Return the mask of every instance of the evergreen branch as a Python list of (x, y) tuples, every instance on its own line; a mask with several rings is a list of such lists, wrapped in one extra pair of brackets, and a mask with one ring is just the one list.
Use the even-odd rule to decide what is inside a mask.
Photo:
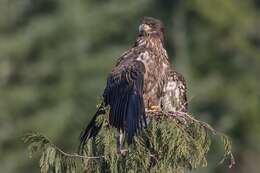
[(69, 157), (73, 157), (87, 159), (98, 159), (106, 157), (104, 156), (85, 156), (77, 154), (70, 154), (63, 151), (59, 148), (55, 147), (55, 149), (56, 149), (65, 156)]
[(42, 135), (37, 133), (32, 132), (27, 134), (23, 137), (23, 141), (27, 144), (28, 144), (28, 148), (30, 156), (31, 157), (33, 153), (37, 152), (41, 153), (40, 163), (41, 173), (48, 173), (48, 171), (61, 172), (75, 172), (78, 168), (82, 166), (77, 166), (77, 162), (82, 160), (99, 159), (104, 158), (104, 156), (84, 156), (76, 154), (70, 154), (65, 152), (52, 143), (48, 138)]
[(77, 154), (70, 154), (65, 152), (61, 149), (59, 148), (54, 144), (46, 137), (35, 132), (31, 132), (24, 136), (24, 139), (23, 137), (24, 142), (29, 144), (29, 145), (33, 143), (29, 141), (33, 141), (35, 140), (31, 138), (41, 138), (43, 139), (41, 140), (46, 142), (45, 146), (47, 144), (51, 146), (61, 153), (63, 155), (67, 157), (81, 158), (84, 159), (97, 159), (104, 158), (104, 156), (85, 156)]
[[(131, 172), (167, 172), (182, 173), (187, 169), (194, 169), (198, 167), (202, 167), (207, 165), (206, 155), (209, 151), (211, 140), (209, 133), (220, 136), (224, 146), (224, 156), (220, 163), (222, 163), (228, 158), (230, 158), (230, 168), (235, 162), (232, 153), (231, 142), (227, 136), (215, 130), (208, 124), (196, 119), (187, 113), (183, 112), (173, 112), (147, 111), (146, 114), (149, 120), (150, 120), (146, 129), (139, 132), (135, 138), (133, 144), (129, 146), (124, 146), (127, 150), (127, 155), (123, 156), (117, 154), (117, 148), (114, 135), (116, 129), (110, 128), (104, 122), (99, 134), (95, 138), (91, 138), (84, 147), (85, 155), (71, 154), (65, 152), (56, 146), (47, 138), (42, 135), (35, 133), (29, 133), (24, 138), (24, 142), (28, 144), (29, 153), (38, 152), (42, 153), (40, 163), (41, 173), (55, 172), (73, 172), (85, 170), (88, 172), (120, 172), (124, 173)], [(108, 116), (105, 114), (100, 116), (98, 121), (108, 121)]]
[[(173, 119), (175, 119), (181, 122), (180, 118), (185, 120), (185, 122), (193, 122), (198, 124), (202, 126), (207, 130), (208, 130), (214, 135), (216, 135), (220, 137), (224, 145), (224, 153), (225, 151), (223, 158), (219, 163), (220, 164), (222, 164), (228, 157), (230, 160), (229, 168), (232, 168), (234, 164), (235, 166), (235, 161), (234, 157), (232, 153), (232, 146), (231, 142), (228, 137), (224, 134), (216, 130), (210, 125), (202, 121), (200, 121), (196, 119), (192, 116), (189, 113), (180, 111), (172, 112), (152, 111), (148, 112), (148, 117), (149, 115), (152, 119), (153, 118), (157, 117), (157, 120), (163, 117), (169, 117)], [(177, 124), (176, 124), (184, 133), (186, 135), (185, 131), (182, 127)]]

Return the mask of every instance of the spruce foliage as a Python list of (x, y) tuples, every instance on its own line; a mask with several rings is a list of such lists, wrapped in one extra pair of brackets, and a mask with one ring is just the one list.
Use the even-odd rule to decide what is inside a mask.
[(57, 147), (49, 140), (45, 137), (36, 133), (29, 133), (24, 138), (24, 142), (28, 144), (30, 156), (35, 152), (40, 152), (41, 156), (40, 163), (41, 173), (56, 172), (98, 172), (126, 173), (131, 172), (171, 172), (182, 173), (186, 170), (192, 170), (201, 167), (207, 166), (207, 161), (206, 156), (210, 148), (212, 136), (219, 136), (224, 146), (224, 155), (220, 163), (223, 163), (227, 158), (230, 162), (230, 166), (235, 164), (231, 149), (231, 141), (223, 134), (218, 132), (205, 122), (199, 121), (188, 114), (183, 112), (147, 112), (149, 122), (147, 128), (139, 132), (132, 145), (128, 146), (125, 141), (124, 147), (128, 150), (126, 155), (122, 155), (117, 154), (117, 150), (115, 138), (115, 129), (109, 127), (107, 120), (107, 113), (101, 116), (98, 121), (103, 124), (101, 131), (96, 137), (89, 140), (84, 149), (84, 156), (76, 154), (67, 154)]

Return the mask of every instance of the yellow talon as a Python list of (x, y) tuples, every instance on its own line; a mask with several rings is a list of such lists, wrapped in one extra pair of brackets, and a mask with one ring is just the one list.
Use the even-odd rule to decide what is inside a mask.
[(151, 111), (156, 111), (160, 110), (160, 106), (150, 106), (148, 110)]

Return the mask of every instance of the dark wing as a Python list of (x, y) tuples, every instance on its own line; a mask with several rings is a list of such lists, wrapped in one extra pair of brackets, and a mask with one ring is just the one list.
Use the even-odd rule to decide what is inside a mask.
[(187, 92), (186, 83), (184, 77), (176, 71), (170, 70), (167, 76), (167, 81), (165, 85), (164, 84), (163, 95), (161, 99), (162, 109), (165, 111), (179, 111), (186, 112), (188, 111)]
[(127, 136), (127, 140), (129, 144), (132, 142), (134, 136), (140, 128), (146, 125), (145, 112), (143, 96), (144, 79), (145, 67), (143, 63), (139, 61), (135, 60), (141, 52), (139, 51), (135, 51), (131, 49), (126, 52), (120, 57), (111, 73), (109, 75), (107, 81), (107, 85), (105, 89), (103, 94), (104, 102), (100, 107), (84, 130), (81, 132), (80, 141), (79, 152), (82, 152), (85, 145), (89, 138), (96, 136), (100, 130), (102, 123), (101, 124), (96, 121), (100, 114), (104, 114), (103, 109), (104, 108), (109, 105), (110, 107), (109, 120), (109, 124), (114, 127), (125, 132)]
[(144, 78), (145, 68), (142, 62), (131, 59), (128, 60), (124, 60), (120, 63), (114, 69), (109, 75), (107, 82), (107, 86), (106, 87), (103, 95), (105, 104), (110, 106), (109, 123), (112, 126), (120, 130), (123, 130), (126, 134), (129, 145), (132, 141), (133, 137), (137, 132), (141, 128), (146, 125), (144, 104), (143, 95)]
[(84, 147), (84, 146), (88, 140), (89, 139), (97, 135), (100, 130), (102, 126), (103, 122), (98, 123), (96, 120), (100, 114), (105, 114), (105, 111), (103, 103), (99, 106), (99, 107), (95, 114), (89, 123), (86, 127), (81, 133), (80, 136), (80, 144), (78, 150), (79, 153), (82, 154)]

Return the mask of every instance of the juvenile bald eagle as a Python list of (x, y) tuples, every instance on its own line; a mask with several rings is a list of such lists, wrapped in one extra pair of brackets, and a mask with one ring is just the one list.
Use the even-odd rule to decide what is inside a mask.
[[(164, 47), (164, 29), (162, 24), (159, 20), (149, 17), (145, 17), (139, 27), (139, 35), (133, 47), (126, 51), (118, 60), (115, 66), (109, 74), (107, 80), (107, 84), (103, 94), (104, 102), (104, 106), (110, 106), (109, 121), (110, 125), (126, 135), (127, 142), (131, 144), (134, 136), (138, 131), (140, 129), (146, 126), (146, 118), (145, 114), (146, 110), (162, 109), (168, 111), (187, 110), (186, 89), (185, 81), (182, 76), (170, 69), (170, 65), (166, 51)], [(101, 125), (97, 125), (96, 120), (102, 108), (99, 109), (91, 121), (81, 135), (81, 146), (83, 146), (88, 139), (96, 135), (101, 127)]]
[(173, 70), (170, 70), (167, 74), (167, 81), (165, 85), (164, 84), (163, 93), (161, 99), (161, 106), (162, 110), (167, 111), (175, 112), (176, 111), (187, 112), (188, 110), (188, 105), (186, 92), (187, 92), (186, 82), (183, 76), (179, 73)]

